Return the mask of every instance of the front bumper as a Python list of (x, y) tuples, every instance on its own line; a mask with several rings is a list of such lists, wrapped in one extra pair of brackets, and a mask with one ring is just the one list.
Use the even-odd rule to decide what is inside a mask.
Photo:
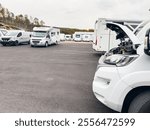
[(117, 111), (121, 112), (123, 103), (122, 92), (123, 94), (124, 90), (123, 88), (126, 88), (126, 85), (121, 79), (118, 72), (117, 67), (114, 66), (110, 67), (106, 66), (108, 67), (101, 66), (103, 67), (99, 67), (96, 72), (95, 75), (93, 83), (93, 90), (94, 94), (98, 100), (104, 104), (108, 107), (116, 111)]
[(33, 46), (45, 46), (46, 41), (37, 41), (39, 42), (35, 41), (30, 41), (30, 44)]
[(15, 45), (16, 43), (16, 41), (0, 41), (1, 44), (10, 45)]

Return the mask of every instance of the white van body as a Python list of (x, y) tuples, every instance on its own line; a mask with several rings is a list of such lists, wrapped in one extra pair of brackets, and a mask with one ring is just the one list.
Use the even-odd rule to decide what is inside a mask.
[(88, 33), (83, 34), (82, 39), (84, 42), (93, 42), (93, 37), (94, 33), (90, 32)]
[[(125, 26), (113, 23), (108, 23), (110, 27), (118, 28), (121, 30), (118, 34), (118, 38), (119, 37), (119, 33), (125, 35), (123, 36), (120, 35), (120, 39), (123, 38), (124, 40), (117, 49), (111, 50), (99, 59), (99, 60), (93, 83), (93, 91), (97, 99), (110, 108), (116, 111), (121, 112), (145, 112), (143, 111), (147, 108), (145, 107), (150, 108), (150, 104), (149, 102), (149, 106), (145, 106), (141, 103), (147, 98), (141, 100), (140, 97), (141, 99), (142, 94), (148, 92), (146, 91), (150, 91), (150, 66), (149, 68), (150, 61), (150, 57), (144, 53), (144, 44), (141, 44), (141, 41), (136, 37), (132, 31), (131, 31), (126, 27)], [(150, 99), (150, 94), (146, 97)], [(138, 49), (134, 46), (139, 45)], [(147, 111), (150, 112), (150, 109), (147, 109)], [(129, 49), (130, 51), (127, 50)]]
[(81, 42), (82, 41), (82, 37), (83, 33), (81, 32), (75, 32), (73, 35), (73, 40), (77, 42)]
[(112, 22), (119, 23), (125, 25), (133, 31), (134, 30), (133, 26), (134, 27), (138, 26), (141, 22), (141, 21), (123, 20), (108, 19), (104, 18), (99, 18), (95, 23), (94, 35), (93, 46), (92, 46), (95, 51), (107, 52), (108, 51), (112, 48), (117, 46), (119, 42), (116, 42), (116, 33), (111, 31), (111, 30), (106, 27), (106, 23), (108, 22)]
[(4, 37), (3, 35), (0, 41), (0, 42), (3, 46), (10, 45), (17, 45), (15, 46), (22, 44), (29, 44), (30, 40), (30, 33), (27, 32), (22, 30), (9, 30), (5, 35)]
[(33, 34), (30, 40), (30, 43), (31, 47), (38, 46), (44, 46), (46, 47), (53, 44), (59, 44), (60, 42), (60, 29), (55, 28), (51, 27), (34, 27), (33, 30)]
[(86, 41), (84, 42), (89, 41), (93, 41), (93, 34), (95, 33), (91, 32), (75, 32), (73, 35), (73, 40), (77, 42), (79, 42)]
[(65, 37), (66, 42), (67, 41), (71, 41), (72, 39), (72, 38), (70, 34), (66, 34)]
[(64, 33), (60, 33), (60, 41), (65, 41), (65, 34)]

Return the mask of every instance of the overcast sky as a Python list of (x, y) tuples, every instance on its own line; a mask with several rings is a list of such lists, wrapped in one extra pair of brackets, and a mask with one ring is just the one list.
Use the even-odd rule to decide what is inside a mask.
[(94, 24), (96, 20), (97, 19), (103, 17), (109, 18), (124, 19), (132, 19), (137, 20), (150, 19), (150, 11), (149, 13), (150, 5), (150, 0), (0, 0), (1, 4), (17, 15), (20, 14), (26, 14), (30, 16), (36, 17), (45, 21), (46, 25), (54, 26), (67, 27), (86, 28), (86, 29), (90, 28), (94, 28)]

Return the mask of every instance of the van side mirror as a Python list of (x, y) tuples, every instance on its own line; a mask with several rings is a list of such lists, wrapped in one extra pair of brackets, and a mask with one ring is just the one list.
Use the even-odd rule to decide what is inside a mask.
[(50, 37), (49, 33), (46, 37), (46, 38), (50, 38)]
[(144, 46), (144, 50), (145, 54), (149, 55), (150, 57), (150, 29), (146, 32)]

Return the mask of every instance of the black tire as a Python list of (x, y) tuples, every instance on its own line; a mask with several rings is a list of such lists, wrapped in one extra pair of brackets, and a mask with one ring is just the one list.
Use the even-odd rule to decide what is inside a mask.
[(55, 44), (58, 45), (58, 41), (57, 40)]
[(28, 42), (29, 46), (30, 44), (30, 39)]
[(34, 45), (29, 45), (32, 47), (34, 47)]
[(45, 47), (48, 47), (48, 42), (46, 42), (45, 45)]
[(19, 44), (19, 42), (17, 40), (15, 43), (15, 46), (18, 46)]
[(4, 43), (1, 44), (4, 46), (6, 46), (6, 44)]
[(150, 91), (145, 91), (147, 92), (144, 92), (135, 97), (131, 103), (129, 107), (129, 108), (128, 112), (131, 113), (150, 113)]

